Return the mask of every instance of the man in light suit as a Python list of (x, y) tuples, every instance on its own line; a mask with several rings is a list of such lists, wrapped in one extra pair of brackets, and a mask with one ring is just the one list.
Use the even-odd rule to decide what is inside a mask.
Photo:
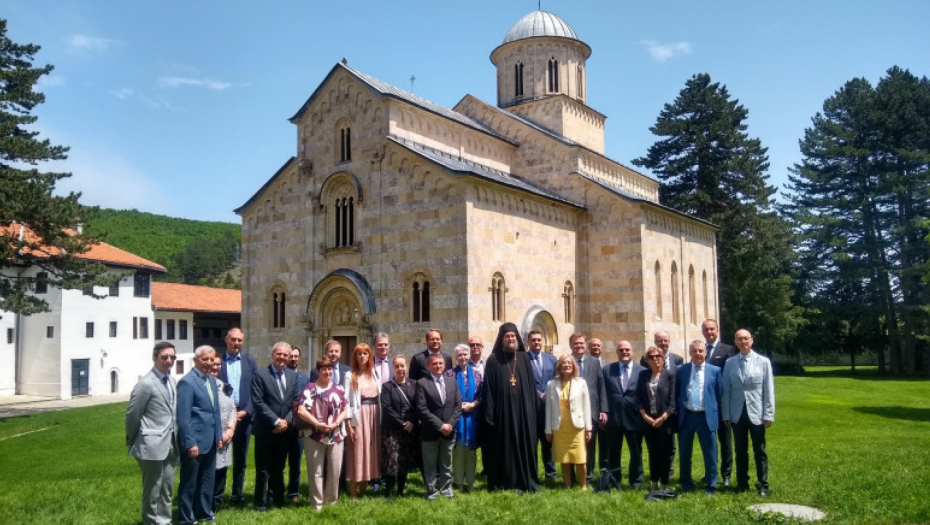
[(751, 436), (757, 476), (756, 488), (762, 497), (768, 496), (768, 487), (767, 477), (768, 467), (765, 446), (765, 430), (774, 422), (775, 408), (773, 372), (770, 361), (752, 350), (753, 338), (749, 330), (741, 329), (735, 334), (735, 341), (740, 353), (728, 361), (723, 374), (724, 378), (722, 408), (724, 424), (733, 427), (734, 447), (737, 476), (737, 491), (742, 492), (749, 489), (748, 458), (748, 441)]
[[(677, 354), (669, 352), (670, 346), (670, 333), (665, 330), (659, 330), (654, 333), (654, 345), (661, 350), (664, 356), (664, 363), (663, 367), (668, 370), (674, 378), (678, 367), (683, 364), (683, 358)], [(674, 441), (670, 449), (669, 466), (669, 478), (673, 478), (676, 451)], [(640, 361), (640, 365), (646, 368), (650, 368), (650, 366), (646, 361), (645, 354)]]
[(210, 523), (214, 522), (213, 500), (215, 481), (215, 462), (217, 449), (222, 445), (222, 432), (218, 393), (216, 380), (209, 374), (216, 351), (210, 346), (199, 346), (194, 353), (194, 369), (181, 379), (178, 386), (177, 414), (179, 447), (181, 454), (181, 470), (178, 491), (178, 512), (180, 525), (189, 525), (195, 522)]
[(452, 452), (455, 441), (454, 429), (462, 413), (462, 400), (454, 377), (444, 377), (445, 363), (442, 355), (435, 353), (428, 358), (427, 365), (430, 376), (417, 381), (417, 389), (415, 404), (421, 423), (420, 431), (422, 441), (423, 475), (428, 501), (434, 501), (439, 494), (452, 500), (453, 496), (451, 477)]
[(546, 479), (551, 480), (556, 480), (556, 466), (552, 456), (552, 446), (550, 441), (545, 438), (545, 395), (548, 382), (555, 377), (556, 357), (543, 351), (543, 337), (540, 331), (535, 330), (528, 333), (528, 354), (533, 370), (535, 387), (538, 401), (537, 414), (537, 438), (541, 445), (542, 458)]
[(144, 524), (170, 524), (172, 515), (172, 496), (174, 477), (178, 462), (178, 451), (175, 437), (177, 388), (174, 378), (170, 377), (170, 371), (176, 359), (176, 349), (168, 342), (159, 342), (154, 346), (153, 355), (154, 368), (141, 378), (132, 391), (125, 417), (126, 442), (130, 455), (136, 458), (142, 473), (142, 516)]
[[(328, 340), (324, 347), (324, 354), (330, 359), (333, 364), (333, 376), (331, 380), (333, 384), (343, 385), (344, 378), (350, 371), (350, 366), (340, 362), (342, 349), (341, 343), (335, 340)], [(314, 368), (311, 370), (309, 378), (311, 383), (315, 383), (319, 377), (318, 371)]]
[[(719, 338), (719, 328), (716, 319), (707, 319), (702, 324), (702, 332), (705, 338), (706, 358), (707, 363), (719, 367), (723, 372), (726, 362), (738, 353), (733, 346), (723, 343)], [(722, 483), (725, 488), (731, 486), (731, 478), (733, 458), (732, 437), (732, 429), (723, 423), (723, 413), (721, 410), (717, 434), (719, 446), (718, 453)]]
[(706, 363), (706, 349), (703, 341), (695, 340), (689, 346), (691, 362), (678, 367), (676, 378), (677, 403), (679, 431), (680, 467), (680, 482), (684, 491), (694, 491), (694, 484), (691, 473), (691, 464), (694, 436), (697, 435), (703, 453), (705, 472), (705, 492), (710, 495), (715, 494), (717, 482), (717, 446), (715, 434), (718, 428), (719, 414), (719, 404), (722, 393), (722, 376), (719, 368)]
[[(231, 328), (225, 337), (226, 351), (221, 355), (222, 365), (218, 378), (233, 388), (232, 397), (237, 409), (237, 421), (232, 442), (233, 459), (232, 464), (233, 475), (231, 501), (232, 505), (245, 505), (243, 489), (251, 436), (251, 426), (253, 411), (251, 400), (251, 380), (257, 369), (255, 361), (249, 356), (241, 353), (245, 335), (240, 328)], [(226, 489), (228, 468), (225, 467), (217, 470), (216, 474), (214, 496), (215, 508), (219, 508)]]
[(426, 335), (426, 340), (427, 348), (422, 352), (417, 353), (412, 356), (409, 371), (409, 379), (418, 380), (422, 378), (428, 378), (430, 374), (427, 361), (430, 354), (439, 354), (444, 358), (446, 370), (451, 369), (453, 362), (451, 356), (441, 351), (443, 337), (441, 332), (437, 329), (430, 329)]
[(266, 511), (270, 497), (276, 506), (280, 507), (284, 505), (285, 495), (284, 470), (287, 460), (289, 448), (288, 429), (293, 422), (293, 405), (299, 395), (297, 374), (286, 367), (292, 348), (287, 342), (278, 342), (273, 347), (271, 357), (272, 362), (268, 367), (259, 369), (253, 378), (251, 390), (254, 415), (252, 430), (255, 440), (254, 458), (256, 471), (255, 492), (255, 505), (257, 510)]
[(621, 468), (622, 445), (625, 438), (629, 450), (628, 477), (630, 485), (634, 488), (640, 488), (644, 477), (642, 455), (642, 418), (636, 406), (636, 396), (638, 377), (645, 368), (633, 362), (633, 350), (630, 341), (620, 341), (617, 346), (618, 361), (609, 365), (604, 371), (604, 380), (607, 402), (609, 409), (607, 424), (609, 449), (608, 456), (609, 468), (614, 471)]
[(608, 420), (608, 406), (603, 375), (600, 362), (596, 359), (586, 354), (586, 334), (576, 333), (569, 337), (572, 355), (576, 362), (579, 372), (578, 376), (586, 381), (589, 393), (593, 432), (592, 437), (586, 444), (587, 450), (587, 483), (592, 485), (594, 473), (598, 469), (597, 454), (599, 448), (600, 468), (607, 468), (608, 447), (605, 439), (598, 437), (598, 430), (604, 427)]

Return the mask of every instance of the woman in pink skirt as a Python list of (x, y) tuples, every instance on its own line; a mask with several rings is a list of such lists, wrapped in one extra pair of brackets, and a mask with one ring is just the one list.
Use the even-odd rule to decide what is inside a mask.
[(364, 495), (369, 481), (380, 477), (380, 448), (381, 444), (380, 425), (380, 383), (373, 374), (373, 362), (371, 348), (365, 344), (359, 344), (354, 348), (350, 360), (351, 373), (345, 375), (344, 386), (348, 393), (350, 426), (348, 426), (347, 469), (346, 476), (350, 497), (354, 499), (360, 494)]

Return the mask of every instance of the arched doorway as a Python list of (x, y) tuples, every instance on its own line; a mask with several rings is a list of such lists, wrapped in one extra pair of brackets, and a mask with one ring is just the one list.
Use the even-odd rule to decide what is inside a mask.
[(346, 269), (340, 269), (329, 274), (316, 285), (308, 302), (305, 328), (308, 332), (310, 348), (308, 354), (309, 363), (314, 363), (322, 354), (326, 342), (332, 339), (340, 342), (343, 349), (341, 361), (347, 364), (350, 352), (358, 342), (369, 342), (372, 332), (371, 319), (375, 311), (375, 304), (372, 292), (367, 280), (355, 271)]
[(540, 306), (535, 306), (529, 309), (525, 317), (521, 329), (522, 335), (525, 340), (528, 333), (535, 330), (540, 332), (543, 336), (544, 342), (544, 350), (548, 353), (553, 353), (554, 348), (558, 343), (558, 332), (556, 324), (551, 314)]

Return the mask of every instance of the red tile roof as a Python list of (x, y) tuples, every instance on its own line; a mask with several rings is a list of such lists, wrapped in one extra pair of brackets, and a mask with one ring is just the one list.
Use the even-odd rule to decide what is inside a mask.
[[(166, 268), (158, 264), (103, 242), (91, 246), (88, 251), (75, 256), (79, 258), (108, 264), (165, 272)], [(41, 241), (30, 228), (19, 223), (14, 222), (4, 226), (0, 226), (0, 235), (5, 235), (17, 239), (22, 231), (23, 241), (30, 243), (40, 243)], [(57, 256), (61, 253), (59, 249), (55, 247), (42, 246), (36, 250), (24, 248), (22, 254), (37, 258), (48, 258)], [(66, 230), (69, 234), (74, 235), (73, 230)]]
[(171, 283), (152, 282), (152, 303), (156, 310), (171, 310), (201, 312), (241, 313), (241, 291), (237, 290)]

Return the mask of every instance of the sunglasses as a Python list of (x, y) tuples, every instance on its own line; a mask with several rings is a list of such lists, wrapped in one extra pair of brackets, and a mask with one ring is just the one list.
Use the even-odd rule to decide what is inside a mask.
[(176, 355), (159, 355), (158, 358), (162, 361), (176, 360)]
[(664, 357), (665, 356), (659, 355), (650, 355), (646, 357), (649, 359), (660, 359)]

